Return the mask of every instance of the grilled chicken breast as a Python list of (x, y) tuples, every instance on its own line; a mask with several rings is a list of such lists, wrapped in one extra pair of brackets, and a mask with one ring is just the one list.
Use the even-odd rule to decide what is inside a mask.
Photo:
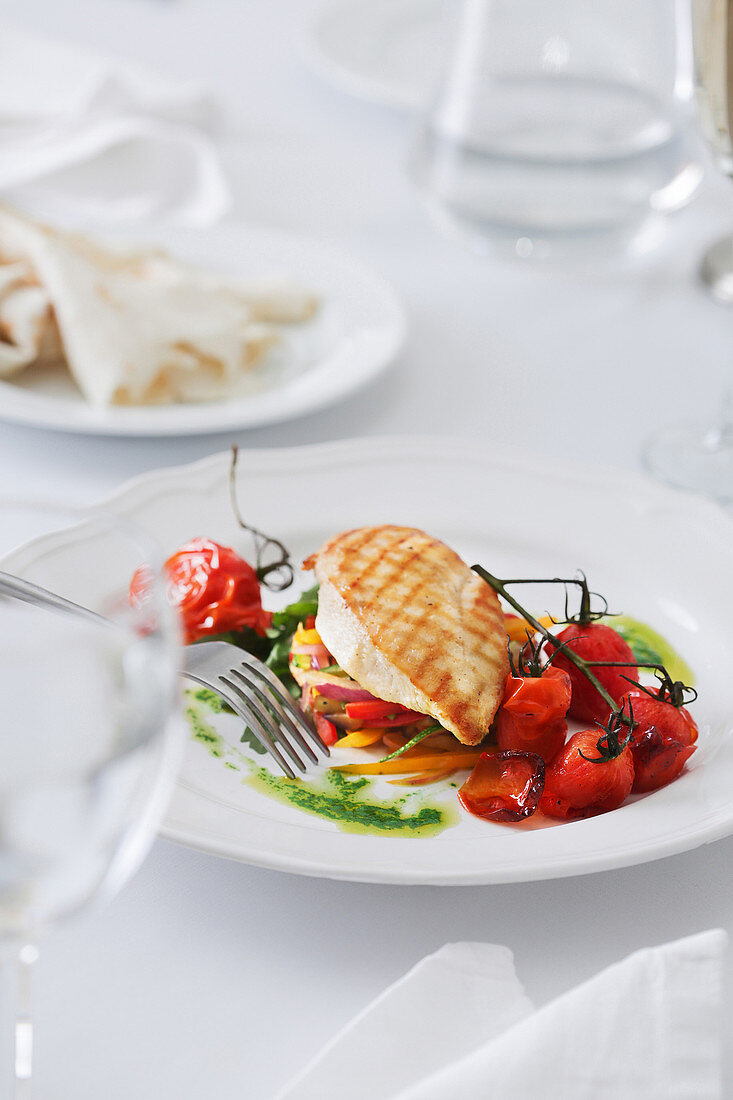
[(394, 526), (381, 526), (349, 531), (335, 536), (305, 562), (305, 568), (314, 569), (320, 588), (316, 629), (340, 666), (373, 695), (431, 716), (466, 745), (476, 745), (486, 736), (503, 694), (508, 668), (504, 619), (496, 594), (449, 547), (419, 530)]

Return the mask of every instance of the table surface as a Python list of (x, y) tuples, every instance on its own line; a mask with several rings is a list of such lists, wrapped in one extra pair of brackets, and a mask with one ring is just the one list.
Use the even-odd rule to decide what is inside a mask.
[[(730, 371), (733, 313), (711, 302), (695, 280), (699, 256), (733, 221), (733, 193), (709, 171), (695, 201), (670, 221), (666, 238), (654, 252), (631, 260), (589, 258), (581, 264), (550, 269), (484, 260), (436, 233), (414, 197), (404, 171), (412, 123), (397, 111), (348, 98), (322, 81), (303, 61), (302, 36), (313, 3), (294, 0), (193, 0), (156, 4), (139, 0), (25, 0), (24, 23), (207, 84), (226, 107), (225, 155), (235, 192), (234, 217), (309, 233), (339, 245), (392, 280), (407, 307), (409, 340), (393, 371), (336, 408), (284, 425), (220, 436), (134, 440), (71, 436), (0, 423), (0, 488), (87, 504), (134, 475), (159, 466), (188, 462), (229, 445), (272, 447), (347, 437), (416, 431), (527, 445), (540, 457), (573, 453), (578, 460), (638, 469), (641, 444), (652, 428), (690, 415), (712, 418)], [(43, 948), (37, 979), (38, 1096), (113, 1099), (173, 1097), (265, 1100), (363, 1005), (424, 955), (450, 940), (480, 940), (508, 944), (530, 996), (540, 1005), (630, 951), (715, 926), (733, 931), (733, 837), (683, 855), (627, 870), (525, 885), (453, 888), (376, 886), (306, 879), (239, 865), (157, 840), (144, 867), (111, 906), (58, 931)], [(0, 16), (16, 17), (16, 5), (0, 0)], [(727, 1071), (733, 1067), (733, 1038), (726, 1034)]]

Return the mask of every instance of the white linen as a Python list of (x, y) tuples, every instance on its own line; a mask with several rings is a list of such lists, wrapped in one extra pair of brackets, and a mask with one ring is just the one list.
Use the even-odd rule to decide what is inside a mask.
[(467, 943), (447, 945), (420, 963), (361, 1013), (277, 1096), (276, 1100), (335, 1100), (348, 1093), (350, 1100), (445, 1100), (450, 1096), (487, 1100), (510, 1095), (515, 1100), (534, 1100), (538, 1096), (570, 1100), (717, 1100), (721, 1098), (721, 1044), (722, 956), (728, 940), (725, 931), (713, 930), (658, 947), (638, 951), (535, 1012), (515, 974), (511, 953), (504, 947)]
[(64, 43), (50, 41), (4, 22), (0, 26), (0, 192), (13, 201), (28, 203), (29, 193), (48, 216), (78, 215), (106, 221), (166, 216), (182, 223), (201, 225), (215, 222), (230, 205), (230, 193), (210, 133), (215, 111), (203, 91), (191, 84), (181, 84)]

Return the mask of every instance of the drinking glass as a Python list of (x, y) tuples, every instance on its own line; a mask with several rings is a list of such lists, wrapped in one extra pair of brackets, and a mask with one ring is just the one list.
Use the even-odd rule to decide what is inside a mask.
[[(652, 473), (676, 486), (704, 493), (726, 504), (733, 502), (733, 388), (723, 396), (718, 421), (708, 424), (681, 423), (662, 429), (648, 440), (643, 453), (644, 462)], [(718, 168), (733, 179), (733, 143), (731, 123), (733, 118), (733, 13), (730, 0), (692, 0), (692, 18), (696, 96), (701, 126)], [(733, 237), (729, 236), (715, 243), (703, 258), (700, 270), (702, 280), (716, 299), (727, 304), (733, 303)]]
[(411, 159), (411, 173), (420, 195), (437, 223), (482, 250), (510, 252), (525, 258), (558, 255), (604, 241), (630, 242), (643, 234), (651, 221), (687, 202), (702, 177), (690, 138), (691, 81), (688, 21), (677, 19), (677, 0), (465, 0), (459, 8), (455, 43), (436, 94), (424, 121)]
[[(26, 544), (0, 559), (0, 569), (21, 576), (101, 613), (97, 620), (32, 606), (10, 597), (0, 597), (0, 939), (3, 1002), (2, 1035), (6, 1057), (0, 1065), (0, 1096), (30, 1097), (33, 1035), (28, 983), (40, 942), (57, 923), (114, 894), (135, 870), (149, 847), (176, 772), (180, 733), (173, 717), (176, 694), (178, 639), (177, 624), (165, 598), (160, 553), (141, 529), (110, 515), (63, 512), (57, 508), (0, 501), (0, 554), (21, 540)], [(147, 567), (149, 585), (144, 609), (133, 609), (127, 597), (128, 580), (139, 566)]]

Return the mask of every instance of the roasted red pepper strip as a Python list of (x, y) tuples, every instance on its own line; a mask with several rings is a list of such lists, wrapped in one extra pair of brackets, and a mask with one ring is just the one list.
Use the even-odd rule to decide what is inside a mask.
[(316, 724), (316, 729), (322, 740), (328, 746), (333, 745), (339, 739), (340, 733), (335, 725), (323, 715), (314, 712), (313, 716)]
[(458, 791), (458, 799), (467, 811), (477, 816), (497, 821), (519, 821), (532, 815), (539, 802), (544, 786), (545, 766), (541, 757), (534, 752), (508, 752), (482, 753), (470, 776)]
[(567, 731), (566, 715), (570, 704), (572, 691), (570, 679), (565, 671), (550, 665), (537, 676), (508, 676), (502, 703), (497, 715), (494, 728), (498, 745), (501, 750), (537, 752), (547, 763), (558, 753), (564, 744)]
[(348, 717), (358, 720), (365, 721), (378, 725), (404, 725), (422, 719), (424, 715), (409, 710), (396, 703), (391, 703), (379, 700), (367, 700), (347, 703), (345, 709)]

